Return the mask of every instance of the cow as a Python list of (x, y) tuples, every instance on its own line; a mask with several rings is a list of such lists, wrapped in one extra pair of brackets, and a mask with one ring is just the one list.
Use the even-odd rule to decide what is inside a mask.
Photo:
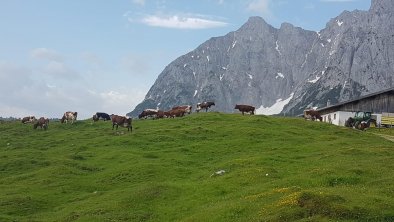
[(206, 113), (211, 106), (215, 106), (215, 103), (213, 102), (204, 102), (202, 103), (197, 103), (197, 107), (196, 111), (198, 112), (202, 109), (206, 109)]
[(242, 114), (243, 116), (245, 112), (250, 113), (252, 115), (254, 115), (255, 107), (248, 105), (239, 105), (237, 103), (234, 109), (237, 109), (242, 112)]
[(36, 121), (36, 120), (35, 116), (27, 116), (29, 117), (24, 117), (21, 122), (24, 124), (28, 123), (32, 123), (32, 122)]
[(71, 121), (72, 125), (75, 120), (76, 122), (77, 116), (77, 112), (73, 112), (69, 111), (64, 113), (62, 118), (61, 119), (61, 123), (68, 123), (68, 121)]
[(95, 122), (101, 119), (105, 121), (107, 120), (111, 120), (110, 116), (106, 113), (98, 112), (97, 111), (95, 115), (94, 113), (92, 120), (93, 118), (93, 122), (94, 120)]
[(118, 126), (120, 126), (124, 127), (128, 129), (128, 131), (132, 132), (132, 119), (130, 117), (124, 116), (120, 116), (112, 114), (111, 117), (113, 128), (112, 126), (113, 131), (116, 124), (116, 131), (118, 128)]
[(185, 113), (191, 114), (192, 110), (192, 106), (188, 105), (183, 105), (181, 106), (175, 106), (171, 109), (173, 110), (180, 109), (185, 111)]
[(318, 111), (314, 110), (315, 109), (311, 109), (309, 110), (304, 110), (304, 116), (305, 120), (310, 119), (313, 121), (316, 121), (314, 120), (319, 119), (320, 121), (321, 122), (322, 122), (322, 118), (323, 119)]
[(185, 115), (186, 111), (183, 109), (173, 109), (175, 110), (171, 110), (167, 112), (168, 115), (166, 116), (174, 118), (177, 117), (183, 117)]
[(143, 118), (147, 119), (146, 118), (150, 117), (154, 118), (156, 117), (159, 110), (155, 109), (146, 109), (140, 114), (138, 115), (139, 119)]
[(47, 130), (48, 128), (49, 123), (49, 119), (47, 118), (41, 117), (34, 123), (33, 128), (36, 129), (37, 129), (38, 125), (41, 129)]
[(161, 118), (168, 117), (168, 113), (161, 110), (158, 110), (157, 115), (156, 113), (157, 118)]
[(168, 111), (164, 111), (164, 113), (163, 111), (164, 117), (168, 118), (171, 117), (171, 112), (170, 114), (171, 110)]

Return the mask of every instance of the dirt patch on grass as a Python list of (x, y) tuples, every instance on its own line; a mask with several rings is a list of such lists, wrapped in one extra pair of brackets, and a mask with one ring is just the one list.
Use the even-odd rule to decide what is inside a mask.
[(394, 136), (382, 134), (375, 133), (375, 135), (377, 135), (383, 138), (392, 142), (394, 142)]

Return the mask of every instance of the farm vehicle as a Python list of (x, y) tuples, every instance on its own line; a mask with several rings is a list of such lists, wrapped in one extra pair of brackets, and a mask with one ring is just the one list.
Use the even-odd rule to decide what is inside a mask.
[(349, 117), (347, 121), (346, 119), (345, 126), (348, 127), (353, 127), (360, 130), (365, 130), (363, 129), (368, 128), (372, 125), (376, 126), (376, 120), (372, 118), (371, 112), (363, 112), (359, 111), (358, 113), (357, 111), (354, 117)]

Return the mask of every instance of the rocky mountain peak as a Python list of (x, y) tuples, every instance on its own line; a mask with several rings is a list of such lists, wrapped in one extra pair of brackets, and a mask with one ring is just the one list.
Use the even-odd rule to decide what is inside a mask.
[(246, 25), (255, 25), (257, 26), (268, 25), (268, 24), (262, 17), (256, 16), (251, 16), (245, 24)]
[(394, 11), (394, 1), (392, 0), (372, 0), (370, 11), (376, 13), (393, 13)]
[(295, 27), (291, 24), (286, 22), (284, 23), (282, 23), (280, 29), (283, 30), (289, 29), (293, 29)]
[(262, 18), (257, 16), (252, 16), (254, 17), (250, 17), (246, 23), (238, 30), (242, 31), (261, 32), (262, 32), (266, 30), (275, 29), (270, 25)]

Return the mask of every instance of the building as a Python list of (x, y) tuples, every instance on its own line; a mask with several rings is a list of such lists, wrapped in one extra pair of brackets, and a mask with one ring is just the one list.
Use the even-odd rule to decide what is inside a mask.
[(381, 124), (382, 113), (394, 113), (394, 87), (383, 91), (374, 93), (352, 100), (344, 102), (318, 109), (317, 109), (323, 118), (323, 122), (328, 122), (336, 125), (343, 126), (345, 125), (345, 121), (350, 117), (354, 117), (355, 113), (359, 111), (367, 112), (371, 112), (374, 119), (376, 119), (378, 124)]

